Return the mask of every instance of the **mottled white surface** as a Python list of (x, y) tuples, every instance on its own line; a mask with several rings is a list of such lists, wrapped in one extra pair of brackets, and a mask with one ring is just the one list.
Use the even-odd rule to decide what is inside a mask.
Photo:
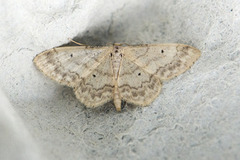
[(40, 154), (40, 150), (36, 145), (33, 140), (26, 127), (19, 116), (9, 102), (7, 98), (1, 90), (0, 92), (0, 129), (1, 127), (0, 134), (0, 159), (3, 160), (24, 160), (31, 159), (38, 160), (43, 159), (44, 156)]
[[(46, 1), (14, 0), (6, 1), (0, 0), (0, 32), (1, 36), (0, 51), (0, 84), (2, 89), (13, 107), (13, 112), (8, 112), (10, 105), (1, 104), (0, 108), (6, 111), (0, 113), (0, 122), (1, 133), (0, 151), (1, 155), (21, 154), (23, 151), (14, 148), (10, 150), (2, 149), (7, 145), (11, 147), (15, 142), (17, 146), (25, 146), (32, 145), (36, 147), (24, 147), (33, 154), (29, 159), (75, 159), (187, 159), (240, 159), (240, 28), (240, 4), (238, 0), (201, 1), (147, 0), (113, 0), (94, 0)], [(112, 103), (95, 110), (87, 109), (76, 99), (71, 89), (57, 84), (44, 76), (36, 69), (32, 62), (35, 55), (45, 50), (68, 43), (68, 38), (73, 38), (84, 44), (93, 45), (103, 45), (114, 42), (131, 44), (154, 43), (182, 43), (194, 46), (202, 51), (202, 56), (189, 71), (169, 82), (165, 82), (161, 93), (151, 106), (144, 108), (133, 107), (127, 103), (122, 113), (116, 112)], [(26, 132), (30, 133), (23, 137), (20, 131), (23, 126), (27, 128)], [(9, 117), (15, 117), (17, 121), (11, 121)], [(15, 139), (9, 137), (9, 133), (14, 134)], [(11, 124), (14, 127), (3, 127)], [(19, 121), (25, 122), (20, 126)], [(2, 95), (0, 100), (3, 101)]]

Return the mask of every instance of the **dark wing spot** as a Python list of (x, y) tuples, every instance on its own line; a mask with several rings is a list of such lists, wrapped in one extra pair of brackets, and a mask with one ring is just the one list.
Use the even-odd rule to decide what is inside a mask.
[(141, 73), (138, 73), (138, 76), (141, 76)]
[(96, 77), (96, 75), (94, 74), (91, 76)]
[(164, 50), (161, 50), (161, 53), (164, 53)]
[(110, 54), (111, 58), (113, 55), (111, 52)]
[(73, 57), (73, 54), (69, 55), (72, 57)]
[(134, 91), (133, 90), (132, 95), (133, 97), (137, 97), (138, 96), (136, 92)]

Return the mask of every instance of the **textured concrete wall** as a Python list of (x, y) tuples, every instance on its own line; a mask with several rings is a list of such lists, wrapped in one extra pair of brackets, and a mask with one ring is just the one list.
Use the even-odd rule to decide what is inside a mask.
[[(2, 158), (14, 159), (13, 154), (20, 155), (18, 159), (42, 159), (41, 157), (48, 159), (176, 159), (240, 159), (240, 84), (240, 5), (239, 0), (200, 1), (151, 0), (105, 0), (35, 1), (25, 0), (21, 1), (15, 0), (5, 1), (1, 0), (0, 5), (1, 18), (0, 31), (1, 36), (0, 51), (0, 86), (12, 105), (13, 112), (9, 110), (10, 106), (7, 102), (0, 105), (1, 109), (0, 117), (7, 117), (0, 119), (0, 155), (6, 156)], [(121, 113), (117, 113), (112, 103), (108, 103), (101, 108), (94, 110), (85, 108), (75, 97), (71, 89), (57, 84), (41, 74), (31, 62), (35, 55), (45, 50), (68, 43), (68, 38), (73, 38), (86, 45), (102, 45), (115, 42), (133, 44), (170, 43), (182, 43), (194, 46), (202, 51), (202, 56), (189, 71), (170, 81), (164, 83), (162, 91), (158, 98), (148, 107), (142, 108), (127, 104)], [(13, 138), (9, 138), (9, 134), (13, 134)], [(10, 125), (14, 127), (1, 127)], [(0, 102), (5, 102), (2, 97)], [(24, 124), (18, 124), (19, 120)], [(24, 154), (29, 152), (33, 155)], [(21, 150), (24, 146), (26, 150)]]

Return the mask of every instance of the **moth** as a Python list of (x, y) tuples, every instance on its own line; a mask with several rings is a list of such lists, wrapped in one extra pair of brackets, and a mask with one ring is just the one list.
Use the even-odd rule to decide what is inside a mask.
[(43, 72), (43, 74), (59, 83), (73, 88), (77, 99), (87, 107), (94, 108), (113, 100), (115, 106), (117, 111), (121, 111), (121, 102), (125, 101), (132, 104), (140, 106), (146, 106), (152, 103), (155, 98), (159, 95), (163, 81), (171, 79), (179, 75), (189, 69), (200, 56), (201, 54), (200, 50), (188, 45), (180, 44), (151, 44), (145, 45), (129, 46), (118, 44), (112, 44), (114, 45), (101, 47), (79, 46), (71, 46), (54, 48), (43, 52), (37, 55), (33, 60), (38, 69)]

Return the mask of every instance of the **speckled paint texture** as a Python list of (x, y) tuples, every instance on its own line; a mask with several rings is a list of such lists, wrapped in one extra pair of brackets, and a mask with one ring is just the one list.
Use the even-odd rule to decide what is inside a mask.
[[(240, 159), (240, 72), (240, 4), (238, 0), (201, 1), (149, 0), (127, 0), (117, 1), (107, 0), (33, 1), (23, 0), (0, 1), (0, 32), (1, 36), (0, 51), (0, 86), (12, 107), (0, 97), (1, 105), (0, 120), (1, 126), (14, 126), (12, 127), (4, 127), (0, 134), (0, 158), (15, 159), (10, 155), (19, 155), (18, 159), (47, 159), (51, 160), (100, 159), (178, 159), (190, 160), (215, 159), (221, 160), (226, 159)], [(37, 70), (32, 61), (35, 56), (42, 51), (68, 43), (68, 38), (72, 38), (77, 41), (88, 45), (105, 45), (110, 43), (145, 44), (168, 43), (181, 43), (193, 46), (201, 50), (202, 54), (199, 60), (187, 72), (168, 82), (164, 82), (163, 88), (158, 98), (148, 107), (142, 108), (126, 104), (121, 113), (115, 111), (113, 103), (108, 103), (102, 107), (94, 110), (85, 108), (75, 97), (72, 89), (58, 84), (44, 76)], [(17, 144), (15, 149), (12, 144)], [(23, 124), (19, 125), (19, 119)], [(10, 135), (17, 138), (9, 138)], [(31, 155), (23, 153), (32, 153)]]

